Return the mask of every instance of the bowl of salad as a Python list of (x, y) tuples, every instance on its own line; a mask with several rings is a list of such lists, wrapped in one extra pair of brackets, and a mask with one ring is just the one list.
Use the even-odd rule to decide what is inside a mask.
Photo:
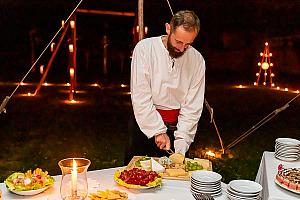
[(49, 175), (47, 171), (43, 171), (42, 169), (38, 168), (34, 169), (36, 170), (28, 170), (28, 171), (24, 173), (20, 172), (15, 172), (9, 176), (8, 176), (4, 182), (5, 183), (7, 188), (12, 192), (19, 195), (35, 195), (40, 193), (44, 191), (54, 184), (55, 181), (54, 178)]

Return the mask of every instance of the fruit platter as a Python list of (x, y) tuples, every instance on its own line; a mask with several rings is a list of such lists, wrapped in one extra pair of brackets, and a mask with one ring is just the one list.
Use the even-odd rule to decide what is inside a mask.
[(142, 169), (136, 168), (132, 168), (134, 169), (117, 170), (115, 174), (114, 175), (114, 179), (118, 184), (123, 186), (127, 188), (136, 189), (146, 189), (155, 187), (160, 186), (162, 182), (162, 178), (161, 175), (154, 171), (149, 171)]
[(35, 195), (44, 191), (54, 184), (54, 178), (49, 175), (47, 171), (43, 171), (42, 169), (38, 168), (34, 169), (36, 170), (28, 170), (28, 171), (24, 173), (20, 172), (15, 172), (9, 176), (8, 176), (4, 182), (5, 183), (7, 188), (12, 192), (19, 195), (29, 196), (31, 195)]

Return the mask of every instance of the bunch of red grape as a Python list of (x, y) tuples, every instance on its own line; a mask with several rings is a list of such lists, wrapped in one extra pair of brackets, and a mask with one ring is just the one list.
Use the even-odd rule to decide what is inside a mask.
[(152, 171), (147, 171), (142, 169), (136, 168), (132, 168), (134, 169), (126, 170), (122, 171), (119, 177), (122, 180), (126, 183), (129, 184), (140, 185), (145, 186), (150, 182), (156, 181), (155, 180), (156, 178), (160, 178), (160, 175), (156, 173), (158, 172)]

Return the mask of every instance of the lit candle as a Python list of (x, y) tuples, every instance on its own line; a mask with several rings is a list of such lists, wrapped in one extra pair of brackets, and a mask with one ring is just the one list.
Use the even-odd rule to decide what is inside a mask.
[(75, 27), (75, 21), (73, 20), (71, 20), (70, 23), (72, 29), (76, 28)]
[(77, 195), (77, 164), (75, 160), (76, 159), (73, 159), (73, 163), (71, 173), (71, 185), (72, 183), (71, 187), (72, 197), (76, 197)]
[(74, 49), (73, 48), (73, 44), (69, 44), (69, 52), (72, 53), (73, 53)]
[(44, 65), (41, 65), (40, 68), (40, 74), (43, 74), (44, 72)]
[(70, 71), (69, 69), (71, 79), (75, 78), (74, 77), (74, 72), (75, 74), (74, 68), (70, 68)]
[(52, 53), (54, 50), (55, 43), (51, 43), (51, 49), (50, 49)]

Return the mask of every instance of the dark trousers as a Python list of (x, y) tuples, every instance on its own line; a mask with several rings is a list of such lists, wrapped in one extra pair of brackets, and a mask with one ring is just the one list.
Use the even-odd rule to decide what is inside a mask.
[[(159, 149), (156, 145), (155, 142), (155, 137), (148, 139), (146, 135), (141, 131), (137, 123), (133, 114), (129, 116), (128, 127), (128, 140), (125, 154), (124, 165), (126, 165), (129, 163), (133, 156), (147, 156), (156, 157), (169, 156), (169, 154), (164, 150)], [(171, 144), (171, 148), (173, 149), (172, 147), (174, 143), (174, 131), (168, 129), (167, 133), (170, 139)]]

